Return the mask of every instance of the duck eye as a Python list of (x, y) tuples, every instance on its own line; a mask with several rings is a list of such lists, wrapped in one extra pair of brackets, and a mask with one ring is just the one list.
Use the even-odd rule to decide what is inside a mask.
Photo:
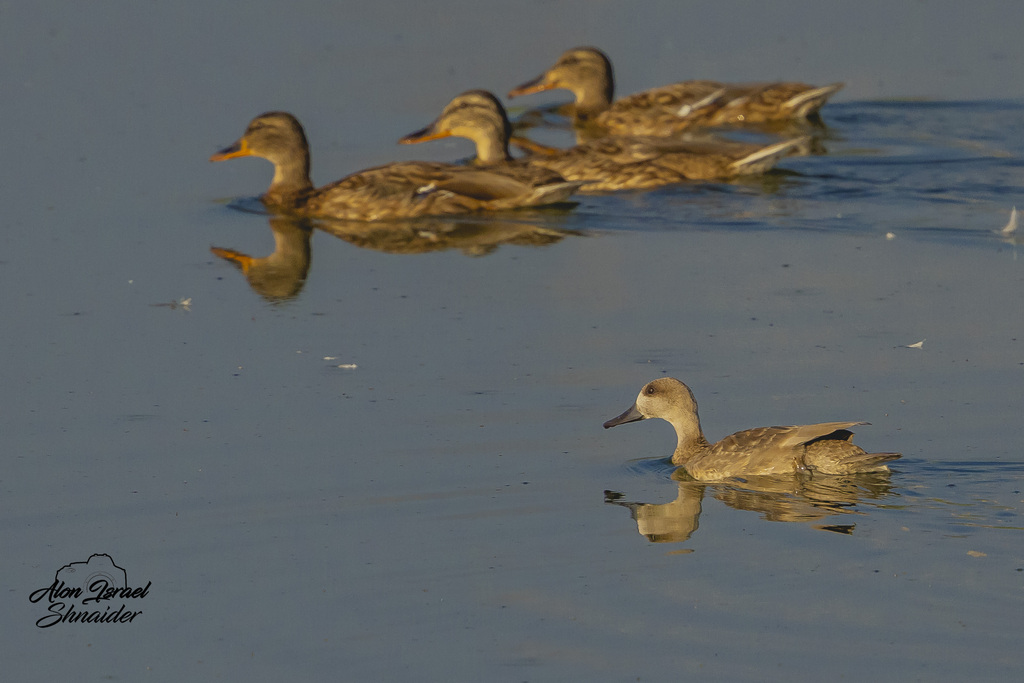
[(653, 395), (657, 392), (653, 386), (649, 386), (645, 389), (645, 393), (648, 395)]

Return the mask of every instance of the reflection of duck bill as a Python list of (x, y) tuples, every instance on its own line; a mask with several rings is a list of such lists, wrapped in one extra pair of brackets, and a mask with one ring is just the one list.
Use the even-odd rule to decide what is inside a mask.
[(251, 156), (252, 152), (247, 143), (244, 139), (240, 139), (231, 145), (220, 150), (210, 157), (210, 161), (222, 161), (240, 157)]
[(248, 272), (251, 267), (254, 260), (253, 257), (234, 250), (216, 247), (211, 247), (210, 251), (215, 255), (230, 262), (238, 267), (244, 272)]

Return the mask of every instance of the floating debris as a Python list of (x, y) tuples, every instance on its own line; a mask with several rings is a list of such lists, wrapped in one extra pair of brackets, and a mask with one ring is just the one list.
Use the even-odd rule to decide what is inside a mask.
[(923, 349), (923, 344), (925, 343), (926, 339), (924, 339), (920, 341), (912, 344), (905, 345), (905, 348), (910, 348)]
[(184, 299), (168, 302), (170, 303), (161, 303), (149, 304), (154, 307), (167, 307), (175, 311), (179, 307), (186, 311), (190, 311), (191, 309), (192, 298), (182, 298)]
[(1001, 235), (1008, 236), (1012, 235), (1016, 232), (1018, 224), (1017, 211), (1015, 205), (1012, 209), (1008, 223), (999, 231)]

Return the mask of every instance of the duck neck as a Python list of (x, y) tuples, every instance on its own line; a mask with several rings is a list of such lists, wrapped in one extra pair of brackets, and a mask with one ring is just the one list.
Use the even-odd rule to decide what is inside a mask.
[(494, 164), (510, 160), (511, 156), (508, 149), (508, 135), (494, 129), (481, 127), (468, 132), (467, 135), (475, 145), (477, 160), (482, 165)]
[(576, 100), (575, 109), (576, 118), (582, 120), (592, 119), (610, 108), (613, 96), (613, 86), (610, 78), (608, 79), (593, 79), (574, 88), (573, 92)]
[(263, 197), (264, 203), (280, 206), (293, 204), (299, 199), (313, 190), (313, 185), (310, 178), (310, 163), (308, 151), (283, 158), (272, 160), (275, 168), (274, 176), (270, 186)]
[(684, 465), (705, 451), (710, 445), (704, 436), (698, 419), (673, 423), (677, 436), (677, 446), (672, 457), (673, 464)]
[(511, 159), (508, 149), (507, 143), (494, 138), (481, 141), (477, 141), (477, 157), (480, 162), (486, 164), (491, 164), (509, 160)]

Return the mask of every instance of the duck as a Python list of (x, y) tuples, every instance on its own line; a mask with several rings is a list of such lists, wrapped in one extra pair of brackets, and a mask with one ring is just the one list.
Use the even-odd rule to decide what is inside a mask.
[(262, 114), (251, 121), (240, 139), (210, 156), (212, 162), (248, 156), (262, 157), (274, 164), (274, 176), (268, 189), (260, 198), (264, 205), (273, 212), (304, 218), (376, 221), (510, 209), (562, 203), (577, 189), (578, 185), (564, 182), (530, 185), (505, 175), (443, 163), (412, 161), (391, 163), (357, 172), (317, 189), (310, 180), (310, 154), (305, 132), (297, 119), (290, 112), (275, 111)]
[(743, 124), (754, 124), (793, 120), (818, 120), (821, 107), (844, 86), (841, 82), (819, 87), (793, 82), (729, 84), (708, 80), (691, 80), (655, 88), (614, 100), (614, 82), (611, 61), (601, 50), (593, 47), (578, 47), (564, 52), (554, 65), (539, 76), (516, 87), (508, 93), (510, 98), (553, 89), (567, 89), (573, 93), (575, 100), (572, 110), (574, 121), (578, 127), (589, 129), (592, 138), (604, 134), (633, 134), (670, 136), (695, 126), (710, 127)]
[(664, 419), (674, 426), (677, 437), (677, 445), (671, 457), (672, 463), (683, 468), (693, 478), (700, 481), (714, 481), (747, 476), (809, 474), (840, 475), (890, 472), (886, 463), (902, 456), (898, 452), (869, 453), (852, 443), (851, 427), (870, 423), (856, 421), (820, 423), (807, 425), (762, 427), (737, 432), (713, 444), (706, 439), (701, 428), (696, 401), (691, 389), (677, 378), (663, 377), (647, 383), (641, 390), (633, 406), (603, 424), (606, 429), (623, 424), (651, 418)]
[(675, 183), (697, 180), (721, 180), (764, 173), (774, 167), (780, 159), (803, 148), (810, 138), (796, 138), (764, 146), (730, 141), (695, 141), (644, 136), (611, 136), (589, 141), (567, 149), (545, 148), (544, 152), (520, 159), (513, 159), (509, 151), (510, 126), (505, 109), (492, 93), (481, 90), (470, 90), (454, 98), (431, 125), (401, 138), (400, 143), (411, 144), (451, 136), (465, 137), (475, 143), (476, 151), (472, 166), (518, 177), (526, 173), (553, 172), (565, 180), (581, 182), (580, 192), (599, 192), (649, 189)]
[(503, 105), (492, 93), (484, 90), (469, 90), (454, 98), (443, 110), (440, 116), (429, 125), (399, 139), (399, 144), (415, 144), (454, 136), (469, 139), (476, 146), (476, 154), (470, 165), (506, 175), (533, 186), (567, 181), (559, 172), (534, 164), (514, 162), (509, 150), (512, 128)]

